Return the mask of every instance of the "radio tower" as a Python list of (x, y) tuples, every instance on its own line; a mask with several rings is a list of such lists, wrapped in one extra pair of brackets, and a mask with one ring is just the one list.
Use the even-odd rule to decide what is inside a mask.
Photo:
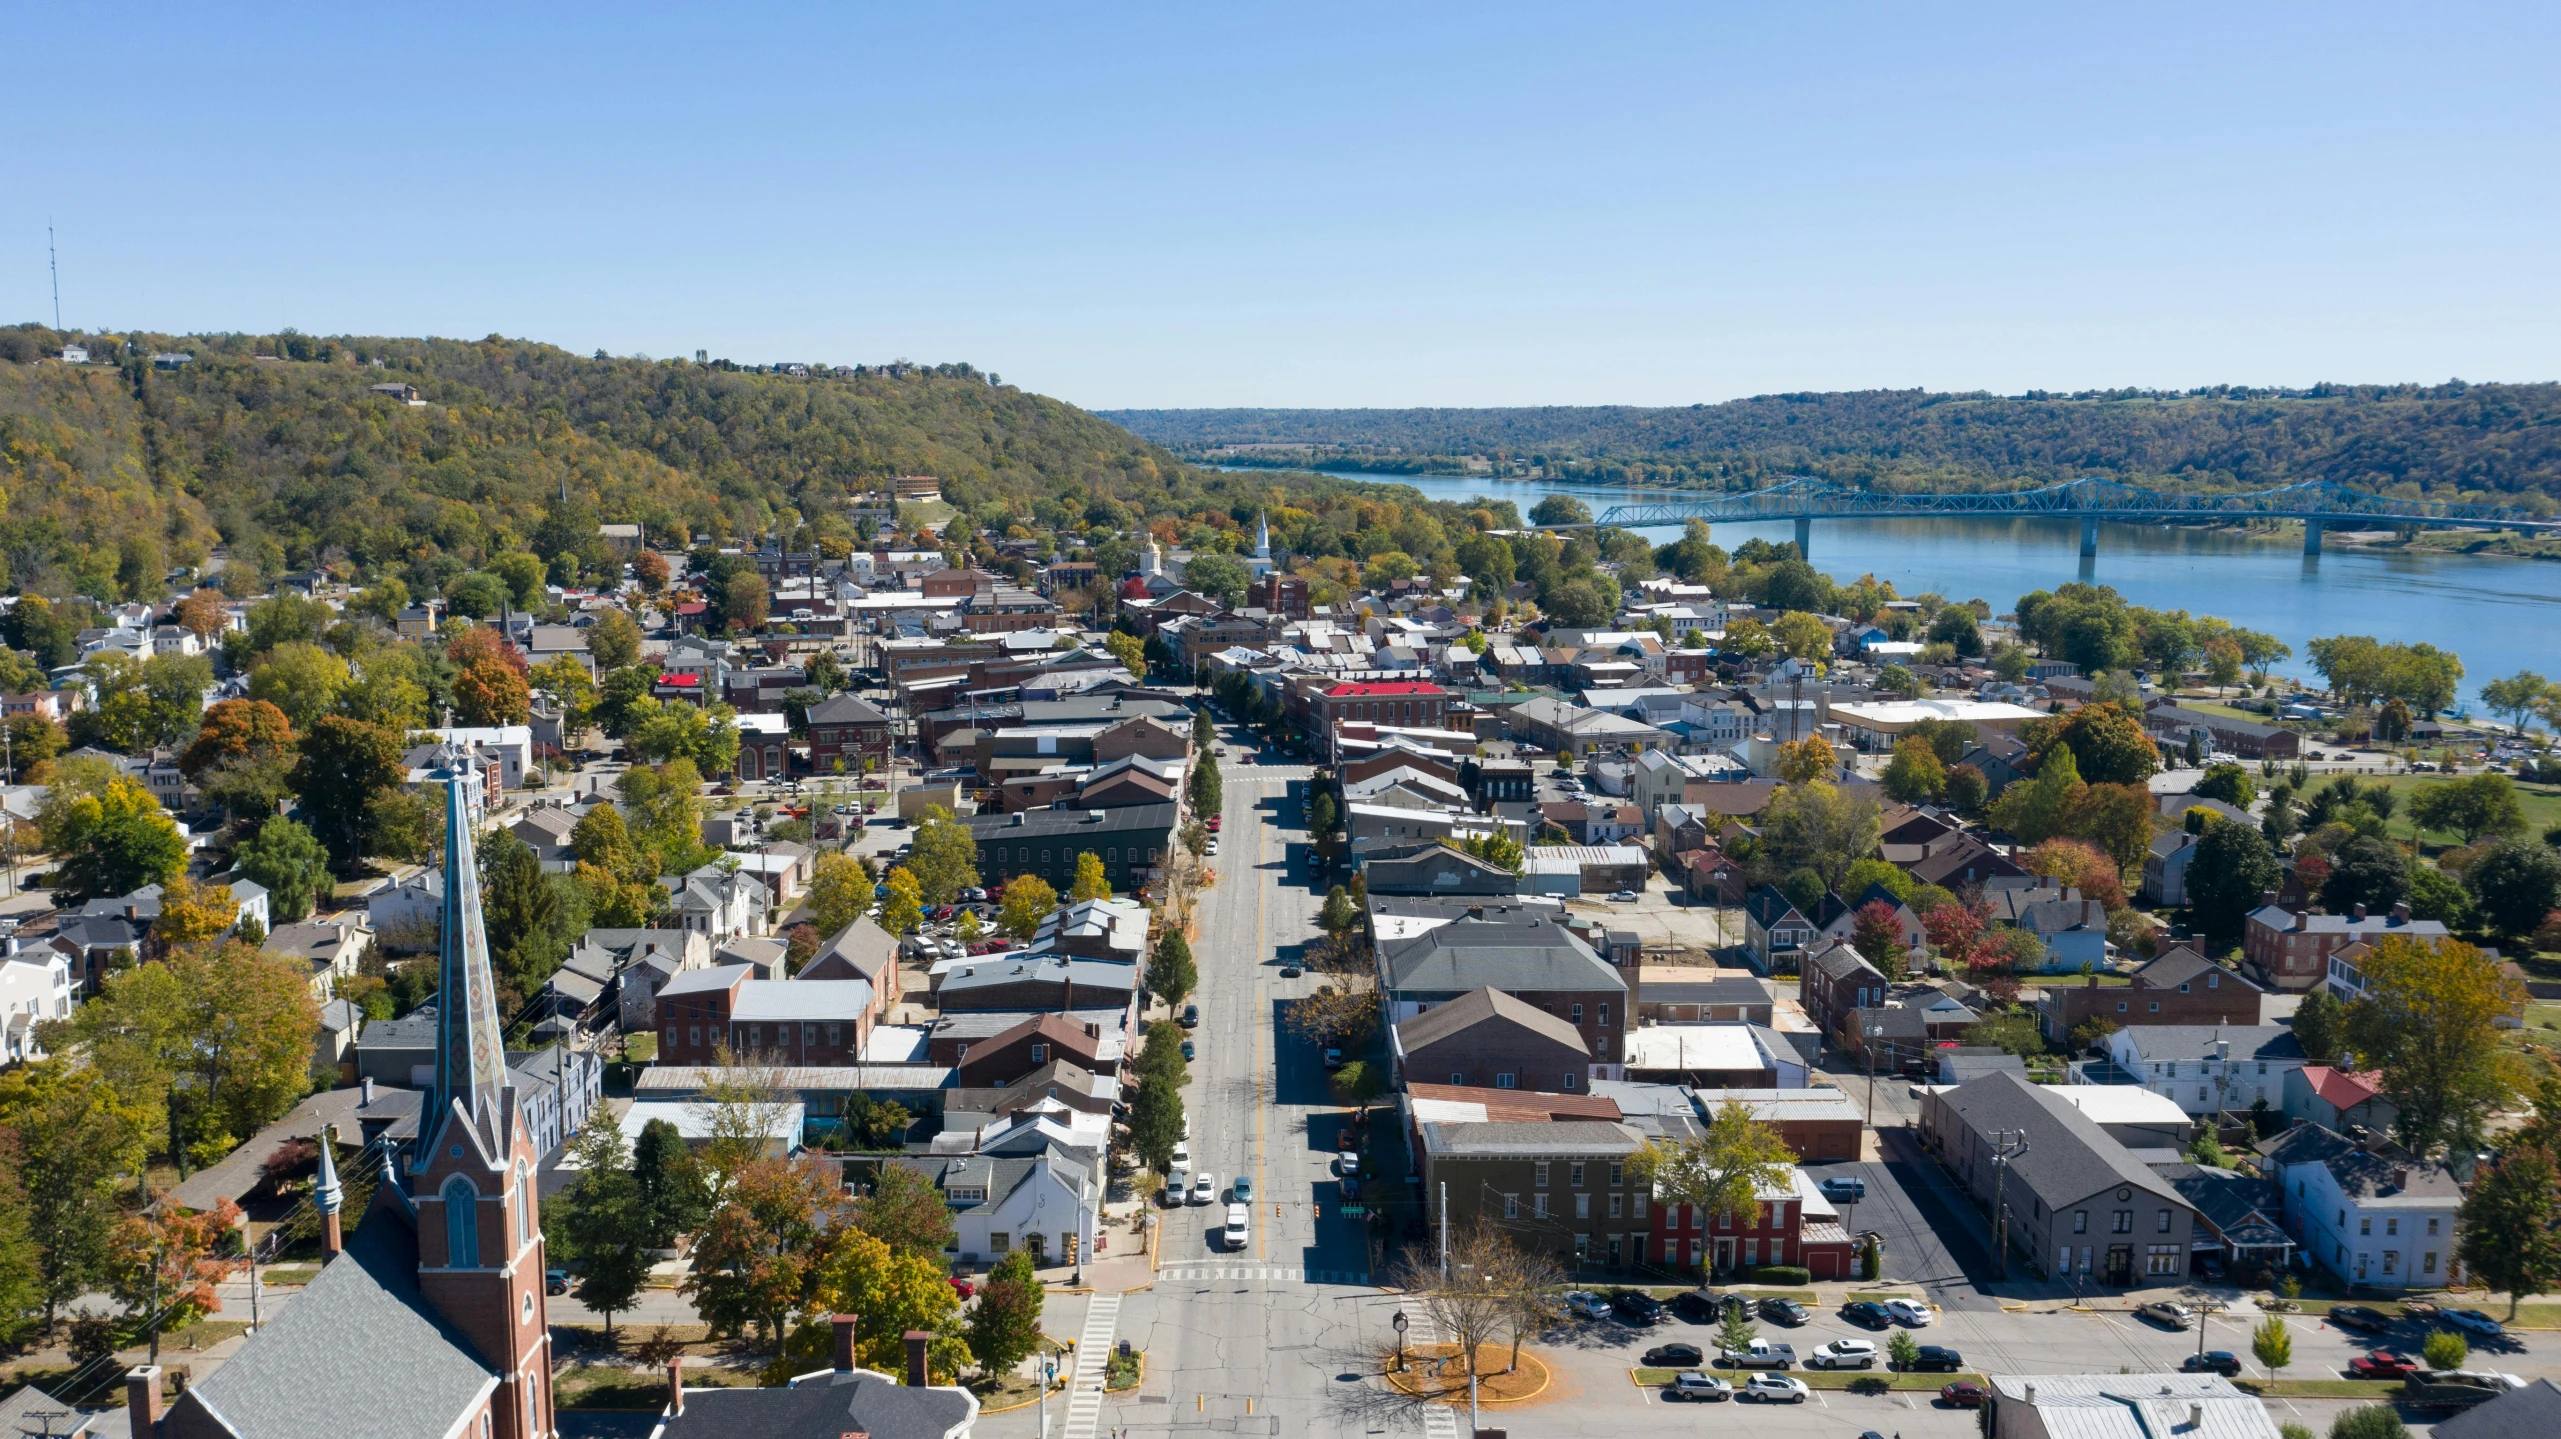
[(48, 225), (48, 249), (49, 271), (51, 276), (53, 305), (56, 332), (61, 331), (61, 319), (59, 303), (58, 260), (55, 246), (54, 229), (49, 220)]

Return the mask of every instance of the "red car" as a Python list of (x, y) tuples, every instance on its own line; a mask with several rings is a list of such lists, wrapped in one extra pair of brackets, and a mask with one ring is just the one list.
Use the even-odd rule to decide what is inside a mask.
[(1971, 1408), (1980, 1408), (1988, 1397), (1987, 1392), (1982, 1386), (1966, 1381), (1956, 1381), (1943, 1386), (1940, 1392), (1941, 1399), (1952, 1407)]
[(1206, 820), (1207, 828), (1213, 833), (1218, 832), (1222, 827), (1223, 815), (1213, 814)]
[(2352, 1378), (2371, 1380), (2399, 1380), (2408, 1378), (2418, 1372), (2420, 1367), (2402, 1356), (2389, 1353), (2376, 1353), (2361, 1356), (2350, 1362), (2346, 1369)]
[(974, 1281), (963, 1277), (951, 1277), (947, 1281), (964, 1301), (974, 1297), (975, 1290)]

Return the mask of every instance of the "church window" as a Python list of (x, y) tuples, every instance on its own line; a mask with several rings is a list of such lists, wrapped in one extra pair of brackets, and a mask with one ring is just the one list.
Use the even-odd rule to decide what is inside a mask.
[(447, 1182), (442, 1193), (445, 1208), (448, 1267), (479, 1268), (479, 1247), (477, 1227), (477, 1192), (467, 1178), (457, 1175)]
[(515, 1201), (518, 1229), (518, 1246), (530, 1242), (534, 1232), (535, 1216), (530, 1195), (529, 1171), (520, 1168), (517, 1175)]

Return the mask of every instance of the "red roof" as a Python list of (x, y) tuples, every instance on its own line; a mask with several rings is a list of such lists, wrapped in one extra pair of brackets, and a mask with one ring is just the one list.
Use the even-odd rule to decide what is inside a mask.
[(1326, 692), (1328, 698), (1402, 697), (1411, 696), (1445, 696), (1448, 692), (1430, 682), (1347, 682), (1336, 686)]
[(680, 615), (698, 615), (707, 612), (707, 603), (700, 601), (691, 601), (678, 604), (675, 612)]
[(2379, 1072), (2355, 1073), (2327, 1066), (2304, 1066), (2304, 1076), (2316, 1094), (2335, 1109), (2345, 1111), (2374, 1099), (2379, 1093)]
[(682, 674), (660, 674), (655, 681), (660, 685), (674, 687), (697, 687), (701, 682), (701, 675), (683, 672)]

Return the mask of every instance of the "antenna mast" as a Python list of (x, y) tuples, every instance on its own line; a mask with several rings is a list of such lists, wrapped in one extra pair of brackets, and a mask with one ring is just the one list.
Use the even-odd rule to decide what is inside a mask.
[(54, 226), (48, 221), (48, 257), (52, 288), (52, 297), (56, 332), (61, 331), (61, 319), (59, 303), (58, 258), (56, 250)]

